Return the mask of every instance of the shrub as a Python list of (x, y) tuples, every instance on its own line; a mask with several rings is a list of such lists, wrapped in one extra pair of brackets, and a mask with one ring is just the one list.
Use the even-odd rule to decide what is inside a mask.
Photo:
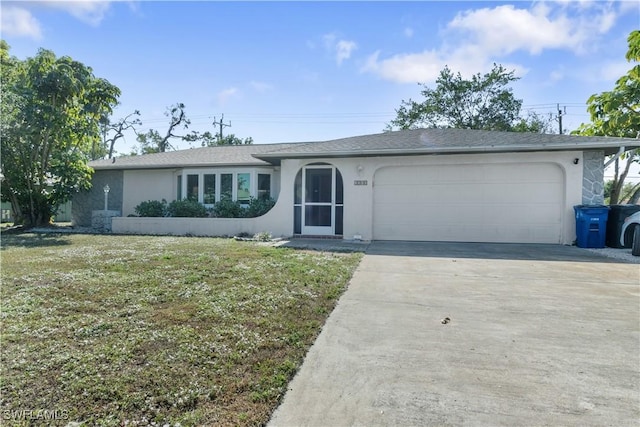
[(174, 200), (168, 205), (167, 210), (169, 216), (176, 217), (204, 217), (207, 215), (206, 208), (202, 204), (195, 200), (189, 199), (185, 199), (181, 200)]
[(134, 208), (137, 215), (141, 217), (161, 217), (165, 216), (167, 207), (167, 203), (164, 199), (161, 201), (155, 200), (151, 200), (142, 202)]
[(246, 217), (251, 218), (261, 216), (268, 212), (275, 204), (275, 200), (268, 198), (260, 198), (258, 199), (254, 198), (250, 198), (249, 204), (244, 213)]
[(240, 203), (236, 201), (233, 201), (229, 198), (224, 198), (217, 202), (214, 206), (212, 210), (212, 216), (220, 218), (239, 218), (244, 216), (244, 209)]

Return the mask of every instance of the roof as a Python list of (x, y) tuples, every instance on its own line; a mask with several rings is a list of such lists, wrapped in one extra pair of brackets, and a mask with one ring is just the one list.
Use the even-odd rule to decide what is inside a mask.
[(623, 146), (628, 149), (640, 147), (640, 143), (638, 139), (510, 132), (487, 131), (463, 129), (415, 129), (389, 132), (324, 141), (310, 142), (207, 147), (94, 161), (88, 164), (97, 170), (114, 169), (150, 169), (213, 166), (263, 166), (273, 164), (279, 164), (282, 159), (291, 158), (383, 156), (394, 155), (447, 154), (584, 150), (604, 150), (606, 154), (613, 154)]
[(640, 148), (640, 140), (627, 138), (597, 137), (516, 132), (507, 132), (461, 129), (415, 129), (352, 137), (320, 142), (301, 144), (295, 144), (273, 151), (254, 155), (262, 159), (271, 161), (286, 158), (331, 157), (351, 157), (395, 155), (440, 154), (502, 152), (562, 151), (573, 150), (603, 150), (608, 154), (614, 154), (622, 146), (629, 148)]
[(141, 155), (118, 157), (93, 161), (88, 164), (96, 170), (121, 169), (156, 169), (213, 166), (271, 166), (269, 162), (253, 157), (270, 151), (285, 149), (294, 144), (256, 144), (254, 145), (219, 146), (196, 148)]

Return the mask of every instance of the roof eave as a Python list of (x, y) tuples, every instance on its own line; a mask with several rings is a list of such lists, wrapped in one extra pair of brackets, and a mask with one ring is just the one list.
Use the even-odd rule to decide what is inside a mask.
[(143, 170), (172, 169), (195, 168), (226, 167), (245, 167), (268, 166), (272, 165), (268, 161), (260, 159), (260, 162), (234, 163), (207, 164), (197, 163), (191, 163), (179, 164), (175, 163), (171, 164), (153, 165), (119, 165), (115, 164), (101, 165), (88, 165), (95, 170)]
[(595, 143), (593, 144), (578, 143), (570, 144), (566, 143), (556, 144), (548, 144), (536, 146), (507, 146), (461, 147), (445, 147), (417, 149), (387, 149), (352, 151), (302, 152), (296, 153), (267, 153), (254, 155), (254, 157), (270, 162), (277, 159), (278, 160), (290, 158), (317, 158), (324, 157), (328, 158), (345, 157), (395, 156), (412, 155), (466, 154), (497, 153), (522, 152), (565, 151), (604, 150), (607, 155), (616, 153), (620, 147), (625, 147), (631, 149), (640, 147), (640, 140), (638, 143), (630, 146), (621, 142), (610, 144)]

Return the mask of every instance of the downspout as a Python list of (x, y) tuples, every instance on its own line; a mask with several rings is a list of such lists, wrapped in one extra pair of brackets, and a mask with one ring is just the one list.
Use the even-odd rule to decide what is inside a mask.
[(617, 153), (609, 159), (609, 161), (605, 163), (604, 167), (605, 169), (609, 166), (619, 157), (623, 154), (625, 150), (625, 146), (621, 146)]

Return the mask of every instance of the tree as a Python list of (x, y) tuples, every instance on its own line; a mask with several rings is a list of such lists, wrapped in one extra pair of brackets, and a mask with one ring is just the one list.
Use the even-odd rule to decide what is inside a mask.
[(184, 139), (184, 136), (176, 135), (174, 132), (180, 127), (187, 129), (191, 121), (186, 116), (184, 103), (178, 103), (167, 108), (165, 114), (170, 120), (169, 127), (163, 137), (157, 130), (151, 129), (144, 134), (138, 134), (137, 139), (140, 144), (142, 154), (164, 152), (168, 149), (175, 149), (168, 141), (172, 138), (180, 138)]
[(237, 138), (234, 134), (230, 134), (218, 139), (217, 145), (248, 145), (253, 144), (253, 140), (252, 137), (250, 137), (242, 139), (238, 137)]
[(189, 142), (197, 142), (199, 141), (202, 147), (207, 147), (229, 145), (248, 145), (253, 143), (253, 139), (250, 137), (242, 139), (232, 134), (227, 135), (221, 138), (219, 132), (214, 135), (207, 131), (201, 133), (193, 130), (191, 133), (182, 138)]
[(447, 66), (442, 70), (437, 80), (435, 90), (422, 83), (418, 83), (423, 89), (421, 93), (425, 99), (421, 102), (403, 100), (400, 107), (396, 111), (397, 117), (387, 125), (387, 130), (400, 129), (413, 129), (422, 127), (439, 128), (456, 128), (507, 131), (532, 131), (536, 132), (547, 131), (549, 127), (540, 116), (530, 115), (525, 118), (520, 117), (522, 100), (515, 98), (509, 84), (518, 80), (513, 71), (507, 71), (502, 65), (494, 64), (492, 71), (482, 76), (479, 72), (469, 80), (463, 79), (460, 73), (454, 74)]
[[(616, 81), (613, 90), (592, 95), (587, 101), (587, 109), (590, 115), (591, 123), (583, 124), (573, 133), (582, 135), (595, 136), (610, 136), (636, 138), (640, 138), (640, 64), (636, 64), (627, 73)], [(626, 161), (625, 168), (621, 168), (618, 156), (614, 162), (614, 178), (611, 191), (610, 204), (618, 204), (625, 180), (633, 163), (640, 163), (640, 149), (627, 151), (620, 157)], [(640, 31), (634, 30), (628, 37), (628, 50), (626, 56), (628, 62), (640, 62)], [(637, 200), (638, 196), (632, 194), (631, 199)]]
[(553, 133), (551, 116), (546, 116), (533, 112), (528, 112), (526, 117), (521, 117), (516, 121), (511, 130), (518, 132), (529, 132), (546, 134), (549, 133)]
[(136, 110), (133, 112), (115, 122), (111, 122), (110, 118), (106, 116), (101, 119), (100, 124), (103, 137), (102, 146), (95, 147), (92, 151), (92, 160), (103, 158), (107, 156), (110, 160), (113, 156), (115, 143), (120, 139), (124, 137), (124, 131), (131, 130), (137, 135), (135, 126), (140, 126), (142, 123), (139, 118), (134, 118), (134, 116), (139, 116), (140, 112)]
[(2, 84), (0, 88), (2, 98), (0, 119), (2, 184), (1, 189), (1, 199), (10, 201), (16, 223), (31, 226), (48, 224), (52, 215), (78, 190), (90, 188), (92, 169), (86, 164), (92, 148), (100, 138), (99, 122), (102, 117), (110, 115), (121, 91), (106, 80), (94, 76), (91, 68), (67, 56), (57, 58), (52, 51), (40, 49), (35, 57), (22, 60), (10, 56), (8, 45), (3, 40), (0, 45), (1, 72)]

